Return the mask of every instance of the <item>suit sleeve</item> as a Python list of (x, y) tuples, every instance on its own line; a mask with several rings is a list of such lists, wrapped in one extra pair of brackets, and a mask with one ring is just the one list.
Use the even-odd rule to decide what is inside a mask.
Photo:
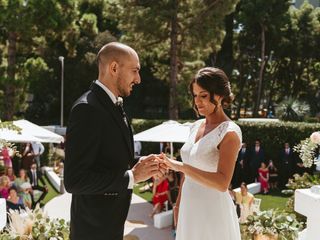
[(100, 171), (96, 170), (98, 162), (101, 142), (105, 136), (102, 136), (101, 125), (107, 123), (102, 123), (101, 118), (98, 113), (98, 110), (87, 104), (78, 104), (72, 109), (67, 132), (66, 147), (66, 153), (64, 173), (64, 182), (67, 191), (74, 194), (103, 194), (109, 192), (116, 192), (120, 193), (128, 190), (129, 176), (126, 170), (112, 169), (104, 169)]

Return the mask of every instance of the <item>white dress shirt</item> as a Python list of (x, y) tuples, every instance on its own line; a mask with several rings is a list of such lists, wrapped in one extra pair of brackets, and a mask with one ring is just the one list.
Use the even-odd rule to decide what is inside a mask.
[(34, 154), (39, 155), (37, 154), (42, 155), (45, 149), (44, 148), (43, 144), (40, 142), (31, 142)]
[[(95, 83), (103, 89), (108, 95), (114, 104), (116, 104), (117, 99), (115, 95), (104, 85), (98, 80), (96, 80)], [(133, 189), (134, 182), (134, 178), (132, 170), (127, 170), (127, 172), (129, 176), (129, 180), (128, 189)]]

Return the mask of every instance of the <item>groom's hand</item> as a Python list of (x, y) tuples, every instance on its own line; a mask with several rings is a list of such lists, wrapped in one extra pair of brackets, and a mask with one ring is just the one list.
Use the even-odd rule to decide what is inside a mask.
[(154, 176), (156, 177), (160, 177), (163, 175), (160, 169), (160, 160), (157, 155), (151, 154), (152, 155), (145, 156), (140, 158), (137, 164), (132, 168), (132, 172), (134, 177), (134, 183), (138, 183), (144, 181), (145, 181)]

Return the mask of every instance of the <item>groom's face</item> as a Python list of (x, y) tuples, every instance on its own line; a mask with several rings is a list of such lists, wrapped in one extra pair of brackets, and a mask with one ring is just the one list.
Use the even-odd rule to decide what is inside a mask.
[(117, 88), (120, 96), (125, 97), (130, 95), (134, 85), (139, 84), (141, 81), (140, 74), (139, 76), (140, 66), (139, 59), (137, 55), (138, 54), (132, 54), (125, 58), (119, 66), (119, 73), (117, 79)]

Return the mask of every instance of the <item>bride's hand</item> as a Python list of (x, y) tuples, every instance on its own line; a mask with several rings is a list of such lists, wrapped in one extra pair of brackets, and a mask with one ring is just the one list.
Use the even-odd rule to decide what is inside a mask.
[(171, 169), (175, 171), (181, 171), (182, 169), (183, 163), (172, 159), (168, 158), (166, 154), (162, 153), (160, 154), (160, 158), (161, 158), (163, 162), (161, 163), (165, 164), (166, 168)]

